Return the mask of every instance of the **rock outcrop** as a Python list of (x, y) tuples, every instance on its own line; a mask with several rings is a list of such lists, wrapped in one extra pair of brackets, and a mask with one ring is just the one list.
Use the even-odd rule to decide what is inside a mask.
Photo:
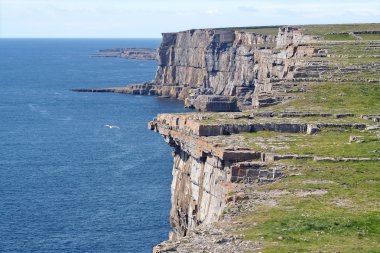
[[(372, 110), (368, 104), (360, 118), (342, 99), (350, 100), (350, 94), (341, 93), (327, 94), (342, 86), (362, 85), (371, 88), (361, 96), (366, 100), (370, 89), (374, 93), (369, 100), (374, 101), (378, 98), (378, 64), (373, 62), (380, 42), (368, 41), (362, 43), (355, 41), (326, 41), (322, 38), (305, 34), (303, 29), (296, 27), (281, 27), (277, 36), (230, 29), (205, 29), (165, 34), (159, 52), (159, 66), (155, 80), (151, 87), (155, 94), (164, 89), (171, 89), (166, 95), (185, 100), (185, 105), (204, 111), (234, 111), (254, 109), (250, 112), (228, 113), (203, 113), (180, 115), (160, 115), (148, 125), (150, 129), (160, 133), (173, 149), (174, 164), (173, 169), (171, 224), (173, 228), (169, 240), (156, 246), (153, 252), (245, 252), (262, 248), (261, 242), (245, 244), (233, 229), (224, 230), (224, 224), (230, 224), (226, 215), (231, 210), (238, 215), (247, 210), (254, 210), (261, 200), (256, 197), (257, 189), (271, 189), (279, 178), (283, 181), (303, 173), (295, 173), (290, 164), (358, 163), (371, 165), (380, 161), (378, 151), (370, 146), (378, 142), (378, 125), (369, 125), (379, 122), (378, 110)], [(315, 191), (303, 190), (296, 192), (281, 190), (278, 194), (293, 194), (298, 197), (326, 194), (328, 190), (322, 189)], [(343, 147), (349, 149), (356, 145), (367, 145), (368, 152), (343, 152)], [(270, 198), (268, 205), (276, 205), (273, 194), (265, 191), (261, 195)], [(275, 106), (274, 112), (259, 108), (278, 104), (288, 102)], [(331, 140), (332, 135), (346, 135), (352, 133), (344, 138)], [(261, 184), (272, 183), (271, 187), (266, 187)], [(308, 103), (318, 106), (312, 109)], [(329, 104), (322, 105), (329, 98)], [(309, 96), (315, 94), (316, 98)]]
[(227, 202), (228, 194), (234, 183), (245, 182), (269, 182), (282, 176), (282, 168), (274, 165), (269, 165), (261, 161), (263, 155), (247, 146), (228, 145), (222, 136), (214, 136), (209, 130), (203, 131), (207, 128), (207, 124), (202, 124), (197, 121), (201, 115), (170, 115), (162, 114), (156, 120), (149, 123), (149, 128), (160, 133), (168, 144), (174, 148), (173, 155), (174, 159), (172, 187), (171, 188), (172, 196), (171, 200), (172, 204), (170, 215), (170, 220), (173, 230), (170, 236), (171, 241), (187, 235), (190, 231), (203, 224), (210, 224), (220, 219)]
[[(133, 94), (171, 97), (184, 100), (186, 107), (192, 107), (202, 111), (241, 111), (274, 105), (291, 100), (300, 93), (305, 92), (311, 83), (323, 82), (327, 80), (336, 81), (352, 81), (348, 76), (358, 72), (368, 72), (369, 77), (378, 70), (376, 65), (341, 66), (329, 63), (326, 59), (346, 56), (329, 53), (336, 50), (337, 42), (327, 42), (321, 37), (304, 34), (304, 27), (295, 27), (286, 26), (278, 28), (278, 35), (263, 34), (256, 30), (227, 28), (223, 29), (197, 29), (174, 33), (164, 33), (160, 47), (157, 52), (158, 67), (155, 78), (152, 82), (141, 84), (132, 84), (126, 87), (107, 89), (87, 89), (87, 91), (112, 91)], [(146, 57), (145, 49), (117, 49), (104, 52), (131, 57)], [(366, 54), (372, 50), (376, 50), (377, 46), (373, 44), (368, 46), (364, 45), (360, 52)], [(346, 43), (348, 47), (356, 47), (355, 41), (339, 43), (339, 47)], [(379, 82), (379, 80), (362, 79), (369, 82)], [(376, 31), (366, 31), (366, 34), (377, 34)]]
[[(132, 85), (128, 88), (123, 88), (123, 92), (134, 94), (153, 95), (177, 98), (185, 101), (185, 105), (204, 111), (229, 111), (248, 110), (254, 107), (260, 107), (279, 103), (290, 96), (284, 92), (285, 84), (278, 88), (278, 82), (285, 80), (319, 78), (319, 73), (312, 70), (313, 66), (308, 67), (307, 61), (300, 61), (296, 59), (317, 56), (320, 50), (307, 43), (315, 42), (319, 38), (303, 35), (301, 29), (293, 27), (279, 28), (278, 36), (231, 29), (199, 29), (173, 33), (164, 33), (161, 45), (158, 51), (158, 67), (155, 79), (152, 83), (140, 85)], [(143, 54), (121, 50), (118, 54), (129, 57)]]
[[(268, 96), (273, 90), (272, 84), (274, 79), (292, 79), (297, 73), (295, 58), (308, 57), (319, 52), (315, 48), (300, 44), (314, 42), (317, 38), (303, 35), (302, 30), (291, 27), (279, 28), (278, 36), (254, 33), (254, 32), (224, 29), (206, 29), (192, 30), (176, 33), (169, 33), (163, 34), (163, 40), (159, 50), (159, 65), (154, 84), (162, 86), (174, 86), (179, 87), (180, 93), (176, 97), (186, 97), (186, 106), (192, 106), (201, 110), (207, 110), (205, 106), (200, 107), (196, 100), (199, 95), (209, 96), (208, 101), (211, 105), (208, 111), (219, 111), (220, 107), (216, 105), (214, 110), (212, 104), (217, 103), (212, 97), (217, 96), (219, 100), (221, 96), (229, 97), (234, 96), (237, 101), (237, 105), (240, 110), (251, 109), (253, 105), (257, 107), (267, 104), (272, 104), (282, 100), (280, 96), (273, 98)], [(235, 111), (235, 108), (227, 107), (223, 111)], [(304, 74), (305, 78), (310, 76)]]
[[(236, 207), (236, 203), (250, 203), (255, 205), (257, 196), (250, 197), (244, 193), (244, 189), (273, 182), (285, 176), (289, 165), (280, 161), (287, 160), (307, 160), (317, 162), (378, 162), (380, 158), (360, 157), (321, 157), (316, 155), (296, 154), (281, 154), (264, 151), (248, 143), (252, 141), (259, 145), (260, 141), (271, 139), (258, 136), (257, 140), (246, 138), (242, 135), (235, 135), (240, 133), (273, 132), (285, 134), (282, 139), (278, 139), (274, 136), (273, 142), (281, 146), (281, 142), (292, 141), (286, 134), (299, 134), (294, 140), (302, 136), (315, 135), (322, 129), (336, 129), (333, 131), (353, 131), (369, 129), (368, 125), (354, 122), (360, 119), (352, 114), (340, 114), (291, 112), (283, 113), (270, 112), (250, 114), (236, 113), (226, 115), (220, 122), (209, 122), (215, 114), (205, 113), (183, 114), (162, 114), (148, 124), (149, 129), (158, 132), (173, 149), (173, 179), (171, 189), (171, 203), (170, 220), (172, 231), (169, 236), (169, 240), (155, 247), (154, 252), (200, 252), (211, 250), (218, 252), (222, 249), (226, 252), (244, 252), (249, 249), (259, 248), (261, 246), (243, 242), (241, 237), (226, 233), (223, 229), (216, 232), (213, 224), (220, 224), (227, 209)], [(348, 122), (340, 122), (347, 117)], [(234, 123), (229, 123), (229, 119), (234, 119)], [(202, 241), (205, 245), (196, 245)], [(269, 146), (269, 142), (261, 145)]]
[(99, 50), (99, 53), (94, 54), (91, 56), (96, 57), (110, 57), (121, 58), (139, 60), (157, 60), (157, 49), (151, 48), (109, 48), (111, 49), (107, 49)]
[(172, 146), (174, 160), (172, 190), (172, 206), (170, 214), (170, 219), (173, 230), (170, 239), (175, 240), (186, 235), (201, 224), (210, 224), (220, 219), (227, 202), (229, 190), (233, 188), (235, 183), (261, 183), (270, 182), (282, 176), (283, 167), (272, 163), (276, 161), (287, 159), (317, 159), (316, 157), (303, 155), (280, 155), (271, 153), (259, 152), (241, 142), (230, 138), (230, 143), (225, 135), (235, 134), (243, 132), (252, 132), (269, 131), (285, 133), (306, 133), (317, 127), (366, 129), (366, 124), (341, 124), (331, 123), (309, 124), (298, 122), (293, 119), (279, 123), (270, 118), (264, 117), (260, 119), (256, 117), (247, 122), (232, 124), (214, 124), (206, 123), (209, 116), (201, 114), (179, 115), (162, 114), (149, 124), (150, 129), (160, 133), (168, 144)]
[[(380, 162), (379, 150), (374, 148), (379, 138), (379, 110), (374, 108), (378, 101), (379, 64), (374, 60), (378, 58), (379, 41), (370, 40), (379, 32), (375, 31), (332, 33), (325, 34), (336, 40), (328, 41), (324, 38), (305, 34), (305, 29), (310, 31), (316, 27), (286, 27), (278, 27), (278, 35), (265, 35), (254, 29), (201, 29), (165, 34), (158, 52), (158, 67), (155, 80), (147, 83), (104, 89), (79, 89), (75, 91), (96, 92), (111, 92), (168, 97), (184, 100), (185, 106), (212, 112), (232, 112), (250, 110), (250, 112), (224, 113), (162, 114), (149, 123), (149, 128), (161, 134), (169, 145), (173, 147), (173, 173), (170, 219), (172, 230), (168, 240), (156, 246), (153, 252), (245, 252), (262, 248), (263, 244), (244, 241), (242, 236), (237, 235), (226, 217), (231, 212), (238, 215), (247, 210), (253, 210), (264, 201), (271, 206), (275, 201), (275, 194), (292, 194), (301, 197), (328, 193), (327, 189), (269, 192), (256, 191), (261, 188), (268, 189), (264, 184), (275, 182), (279, 179), (283, 181), (303, 173), (295, 173), (290, 164), (358, 163), (374, 164)], [(368, 145), (360, 153), (344, 152), (343, 147), (350, 150), (347, 146)], [(351, 101), (359, 107), (360, 98), (367, 101), (361, 110), (354, 110), (347, 101)], [(336, 138), (330, 143), (331, 136), (349, 134), (344, 138)], [(363, 94), (350, 100), (354, 92)], [(271, 112), (265, 107), (276, 105)], [(364, 86), (359, 90), (355, 88), (360, 85)], [(342, 86), (342, 92), (335, 91)], [(325, 182), (318, 179), (311, 182)], [(322, 152), (325, 147), (330, 152)]]

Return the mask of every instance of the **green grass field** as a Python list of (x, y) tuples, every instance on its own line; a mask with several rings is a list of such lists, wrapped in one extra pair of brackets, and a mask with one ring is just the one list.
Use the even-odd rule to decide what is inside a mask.
[[(248, 133), (239, 134), (245, 138), (246, 142), (256, 150), (268, 152), (274, 152), (280, 154), (291, 154), (308, 155), (324, 157), (333, 157), (338, 158), (347, 157), (380, 158), (380, 141), (377, 135), (376, 130), (372, 131), (366, 131), (349, 128), (322, 128), (318, 134), (313, 135), (270, 132), (266, 131), (262, 132)], [(364, 142), (355, 142), (349, 143), (350, 136), (360, 136), (360, 140)]]
[(363, 114), (380, 113), (380, 83), (352, 82), (346, 82), (342, 83), (336, 82), (325, 82), (323, 83), (319, 83), (311, 84), (308, 88), (308, 92), (303, 93), (294, 99), (284, 103), (270, 107), (270, 110), (277, 111), (307, 111), (338, 112), (349, 112), (359, 114)]
[[(290, 192), (280, 197), (276, 207), (259, 206), (256, 211), (241, 218), (245, 224), (255, 224), (247, 227), (243, 232), (246, 236), (246, 240), (259, 241), (263, 243), (263, 247), (259, 252), (379, 252), (380, 246), (380, 168), (378, 162), (356, 162), (338, 163), (326, 162), (320, 163), (291, 161), (293, 165), (301, 166), (298, 172), (302, 173), (302, 176), (284, 178), (275, 183), (259, 187), (258, 190), (263, 191), (283, 190)], [(297, 196), (297, 192), (311, 192), (323, 189), (325, 194), (301, 197)]]

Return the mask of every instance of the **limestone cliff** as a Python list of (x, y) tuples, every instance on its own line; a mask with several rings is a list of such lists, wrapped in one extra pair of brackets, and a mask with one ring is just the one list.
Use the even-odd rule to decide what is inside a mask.
[[(199, 109), (210, 111), (232, 111), (240, 109), (251, 109), (253, 105), (259, 106), (260, 94), (273, 91), (271, 84), (273, 80), (291, 78), (296, 70), (294, 58), (309, 56), (318, 52), (306, 45), (301, 47), (300, 43), (309, 42), (316, 38), (303, 35), (301, 30), (289, 27), (279, 28), (279, 36), (260, 34), (254, 32), (224, 29), (206, 29), (192, 30), (176, 33), (169, 33), (163, 34), (163, 39), (159, 51), (159, 65), (156, 75), (155, 84), (161, 86), (176, 86), (178, 92), (172, 95), (178, 98), (186, 100), (188, 106), (194, 106)], [(232, 107), (221, 107), (217, 104), (228, 103), (232, 104), (237, 102), (238, 108)], [(211, 106), (206, 109), (206, 104), (216, 104), (215, 109)], [(207, 101), (199, 95), (211, 96)], [(238, 100), (227, 100), (232, 97)]]
[[(314, 70), (309, 58), (324, 57), (323, 49), (317, 47), (312, 43), (317, 41), (318, 37), (304, 35), (302, 29), (294, 27), (283, 27), (278, 29), (278, 35), (269, 35), (247, 30), (232, 29), (199, 29), (173, 33), (164, 33), (161, 45), (158, 51), (158, 67), (155, 79), (152, 83), (130, 85), (124, 88), (119, 88), (114, 91), (119, 92), (146, 95), (154, 95), (177, 98), (185, 101), (185, 106), (192, 107), (204, 111), (235, 111), (244, 110), (276, 104), (292, 97), (286, 93), (286, 88), (293, 86), (292, 81), (296, 82), (320, 78), (320, 74)], [(93, 91), (103, 91), (106, 89), (89, 89)], [(304, 61), (299, 61), (300, 57)]]
[(275, 41), (275, 36), (241, 32), (236, 32), (232, 30), (192, 30), (178, 33), (163, 34), (163, 40), (159, 52), (159, 65), (155, 80), (157, 84), (181, 86), (186, 89), (199, 89), (199, 93), (229, 96), (243, 96), (251, 94), (254, 89), (254, 81), (257, 77), (257, 70), (255, 74), (254, 55), (255, 51), (260, 48), (265, 48), (267, 44), (273, 44)]
[[(240, 214), (246, 210), (254, 211), (257, 205), (274, 205), (276, 194), (292, 194), (297, 198), (312, 195), (325, 195), (329, 190), (302, 189), (297, 192), (284, 191), (271, 193), (266, 192), (270, 187), (256, 191), (266, 183), (291, 179), (283, 176), (299, 177), (303, 173), (293, 173), (303, 167), (302, 163), (314, 164), (327, 162), (340, 163), (378, 163), (380, 158), (373, 154), (380, 151), (370, 149), (369, 153), (361, 154), (339, 152), (336, 139), (330, 137), (331, 131), (335, 135), (343, 133), (341, 147), (355, 143), (366, 143), (361, 139), (366, 133), (376, 144), (380, 135), (376, 132), (380, 127), (368, 124), (368, 120), (375, 122), (380, 118), (378, 108), (371, 108), (376, 102), (361, 107), (356, 101), (379, 101), (379, 65), (373, 63), (378, 57), (379, 42), (327, 41), (317, 36), (305, 35), (303, 29), (291, 27), (281, 27), (276, 36), (230, 29), (201, 29), (163, 35), (163, 41), (159, 50), (159, 65), (154, 83), (131, 86), (136, 93), (153, 94), (179, 98), (185, 100), (187, 105), (206, 111), (232, 111), (254, 109), (250, 112), (230, 113), (198, 113), (183, 115), (160, 115), (149, 124), (149, 128), (161, 134), (167, 143), (172, 146), (174, 159), (170, 221), (173, 229), (169, 240), (155, 247), (154, 252), (245, 252), (262, 248), (262, 243), (242, 242), (241, 237), (223, 232), (225, 210), (235, 209), (235, 213)], [(322, 138), (326, 134), (325, 143), (316, 141), (313, 148), (307, 144), (308, 138)], [(324, 145), (331, 140), (332, 147), (329, 158), (319, 145)], [(274, 112), (259, 108), (276, 104)], [(355, 113), (360, 112), (374, 112), (373, 116), (363, 114), (360, 118)], [(353, 92), (345, 92), (339, 90), (340, 85)], [(293, 166), (283, 160), (290, 160), (299, 165)], [(359, 87), (358, 83), (368, 88), (371, 92)], [(311, 183), (305, 179), (301, 185)], [(318, 179), (310, 182), (325, 182)], [(349, 133), (361, 135), (345, 136)], [(352, 102), (357, 107), (349, 107)]]
[[(160, 133), (174, 149), (173, 154), (174, 160), (172, 185), (171, 190), (172, 196), (171, 200), (172, 204), (170, 215), (170, 220), (173, 230), (169, 239), (174, 240), (187, 235), (190, 231), (202, 224), (210, 224), (220, 219), (227, 202), (228, 192), (239, 182), (265, 182), (274, 180), (282, 175), (280, 167), (264, 165), (263, 160), (270, 158), (243, 145), (237, 146), (227, 141), (223, 136), (217, 136), (222, 132), (235, 129), (236, 133), (243, 131), (254, 131), (265, 128), (263, 124), (246, 125), (213, 125), (203, 124), (198, 121), (205, 118), (201, 115), (159, 115), (155, 121), (149, 123), (149, 128)], [(278, 131), (291, 132), (299, 132), (307, 129), (295, 124), (274, 124), (273, 129)]]
[[(298, 242), (306, 242), (304, 235), (311, 232), (307, 240), (312, 241), (319, 246), (312, 248), (306, 243), (303, 251), (316, 251), (325, 248), (335, 252), (338, 245), (333, 243), (347, 239), (346, 245), (353, 241), (354, 250), (343, 249), (338, 251), (358, 251), (357, 245), (362, 243), (352, 237), (346, 238), (350, 234), (361, 234), (368, 229), (367, 225), (378, 219), (378, 212), (368, 223), (362, 220), (377, 204), (378, 193), (365, 201), (371, 204), (366, 210), (363, 203), (355, 207), (354, 201), (341, 194), (352, 189), (352, 196), (367, 197), (370, 187), (361, 187), (375, 182), (374, 178), (378, 178), (380, 125), (380, 67), (379, 62), (380, 24), (307, 26), (297, 27), (279, 27), (277, 35), (265, 35), (262, 29), (201, 29), (165, 34), (158, 52), (158, 68), (155, 80), (149, 83), (135, 84), (120, 88), (92, 89), (80, 89), (76, 91), (112, 92), (169, 97), (185, 100), (185, 104), (200, 110), (220, 112), (246, 110), (251, 111), (228, 113), (204, 113), (160, 115), (149, 124), (149, 128), (161, 134), (167, 143), (172, 146), (174, 159), (170, 219), (172, 230), (169, 240), (154, 247), (154, 253), (173, 252), (189, 253), (194, 252), (249, 252), (268, 247), (275, 247), (279, 253), (294, 241), (296, 246), (287, 251), (297, 251), (302, 246)], [(309, 218), (310, 204), (303, 201), (310, 196), (317, 198), (312, 206), (316, 213)], [(251, 218), (261, 214), (262, 221), (242, 218), (239, 222), (236, 216), (251, 213)], [(347, 225), (344, 214), (352, 217), (353, 213), (357, 214), (355, 226)], [(294, 230), (295, 224), (287, 222), (299, 219), (306, 230)], [(364, 168), (363, 173), (354, 180), (344, 181), (345, 176), (353, 177)], [(331, 231), (338, 231), (336, 239), (330, 240)], [(377, 171), (367, 178), (363, 176), (368, 170)], [(253, 234), (254, 238), (243, 242), (242, 237)], [(281, 212), (270, 212), (273, 206), (279, 206)], [(275, 199), (284, 195), (287, 200), (283, 203)], [(274, 215), (275, 222), (262, 223)], [(242, 236), (235, 234), (243, 229), (248, 229)], [(336, 220), (342, 218), (341, 227)], [(324, 238), (317, 236), (323, 234), (330, 236)], [(380, 245), (373, 243), (373, 249)]]
[(308, 65), (307, 61), (299, 61), (295, 59), (320, 56), (321, 49), (316, 48), (308, 43), (316, 41), (317, 37), (303, 35), (302, 30), (294, 27), (284, 27), (279, 29), (278, 35), (267, 35), (254, 32), (229, 29), (202, 29), (192, 30), (175, 33), (164, 33), (161, 45), (158, 51), (158, 67), (154, 82), (149, 84), (133, 85), (126, 88), (125, 92), (135, 94), (146, 94), (177, 98), (185, 101), (185, 105), (204, 111), (234, 111), (245, 110), (275, 104), (287, 99), (290, 95), (284, 93), (285, 84), (278, 88), (278, 81), (298, 79), (319, 78), (314, 72), (307, 72)]
[[(244, 242), (241, 235), (235, 236), (225, 232), (223, 226), (231, 226), (224, 217), (227, 209), (235, 209), (235, 214), (251, 211), (258, 205), (264, 204), (271, 205), (276, 195), (272, 193), (262, 192), (258, 194), (255, 188), (265, 184), (272, 183), (285, 176), (287, 172), (297, 169), (286, 163), (280, 163), (284, 160), (324, 162), (328, 161), (339, 162), (380, 162), (380, 158), (372, 157), (346, 157), (334, 158), (315, 155), (283, 154), (273, 153), (288, 141), (290, 136), (298, 135), (293, 141), (304, 136), (314, 135), (323, 130), (362, 132), (369, 129), (380, 129), (380, 126), (372, 127), (362, 123), (352, 123), (361, 120), (353, 118), (354, 114), (292, 113), (281, 113), (225, 114), (218, 123), (212, 122), (212, 118), (215, 114), (204, 113), (184, 114), (161, 114), (153, 121), (148, 124), (149, 128), (161, 134), (169, 145), (173, 147), (174, 164), (172, 169), (173, 179), (171, 189), (171, 203), (170, 220), (172, 231), (169, 236), (169, 240), (158, 245), (154, 249), (153, 253), (174, 252), (244, 252), (262, 247), (251, 242)], [(259, 136), (253, 139), (238, 134), (245, 133), (269, 132), (278, 133), (279, 139), (275, 138), (271, 143), (261, 143), (265, 148), (275, 143), (279, 146), (274, 149), (264, 150), (255, 146), (262, 141), (267, 139)], [(306, 194), (326, 194), (325, 189), (310, 193), (301, 191), (295, 194), (302, 196)], [(351, 138), (350, 142), (357, 142), (357, 136)], [(294, 173), (293, 177), (299, 174)]]

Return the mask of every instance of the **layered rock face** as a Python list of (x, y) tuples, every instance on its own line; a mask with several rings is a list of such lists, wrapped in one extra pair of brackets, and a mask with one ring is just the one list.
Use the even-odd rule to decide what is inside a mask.
[(203, 223), (210, 223), (218, 220), (225, 205), (224, 198), (226, 191), (223, 184), (227, 176), (226, 171), (222, 170), (222, 166), (217, 157), (195, 157), (188, 153), (182, 150), (177, 150), (174, 154), (173, 179), (172, 186), (172, 206), (170, 215), (171, 219), (171, 224), (173, 231), (171, 234), (171, 239), (175, 239), (178, 237), (186, 236), (189, 230), (193, 229)]
[(182, 87), (184, 93), (189, 94), (188, 99), (193, 100), (199, 95), (211, 95), (234, 96), (240, 98), (240, 102), (247, 105), (251, 104), (251, 97), (255, 88), (255, 79), (260, 78), (258, 69), (255, 63), (255, 53), (259, 50), (263, 50), (271, 44), (275, 44), (276, 36), (270, 35), (263, 35), (252, 33), (229, 30), (192, 30), (183, 32), (163, 34), (163, 40), (159, 52), (159, 66), (156, 75), (155, 83), (159, 85), (169, 85)]
[[(279, 28), (278, 36), (231, 29), (202, 29), (192, 30), (175, 33), (164, 33), (161, 45), (158, 51), (158, 67), (154, 82), (142, 84), (133, 84), (126, 87), (113, 89), (116, 92), (177, 98), (185, 101), (185, 107), (193, 107), (202, 111), (239, 111), (276, 104), (292, 97), (285, 90), (293, 86), (292, 82), (300, 82), (320, 78), (320, 71), (315, 71), (314, 66), (309, 62), (310, 58), (321, 57), (323, 50), (318, 48), (312, 43), (318, 39), (303, 34), (302, 30), (294, 27)], [(88, 89), (88, 91), (113, 91), (110, 89)]]
[[(319, 102), (309, 97), (308, 93), (327, 82), (329, 86), (364, 81), (365, 85), (378, 83), (378, 64), (366, 63), (365, 53), (378, 50), (378, 41), (360, 45), (354, 41), (325, 41), (321, 38), (304, 35), (301, 29), (290, 27), (279, 28), (278, 36), (261, 35), (253, 33), (227, 30), (194, 30), (177, 33), (165, 34), (159, 53), (159, 65), (155, 82), (144, 87), (144, 93), (151, 93), (184, 99), (186, 105), (205, 111), (235, 111), (268, 106), (294, 99), (276, 107), (287, 106), (297, 100), (304, 104), (301, 111), (288, 106), (284, 111), (263, 109), (234, 113), (205, 113), (160, 115), (149, 124), (149, 128), (161, 134), (167, 143), (172, 146), (174, 159), (170, 221), (173, 229), (169, 240), (154, 247), (154, 253), (173, 252), (244, 252), (260, 249), (261, 245), (246, 245), (233, 235), (215, 231), (229, 222), (228, 210), (235, 208), (237, 214), (241, 214), (240, 207), (248, 208), (247, 202), (252, 201), (252, 207), (261, 204), (255, 192), (263, 184), (272, 182), (286, 175), (291, 177), (304, 175), (291, 172), (298, 169), (283, 160), (326, 162), (379, 162), (379, 157), (355, 155), (349, 156), (339, 153), (327, 158), (323, 152), (303, 152), (292, 146), (295, 140), (304, 140), (301, 147), (310, 148), (309, 139), (330, 131), (339, 132), (363, 132), (379, 129), (379, 126), (369, 126), (363, 120), (379, 122), (379, 114), (365, 114), (360, 117), (347, 110), (330, 110), (329, 106), (321, 108)], [(358, 63), (336, 61), (350, 56), (341, 55), (351, 48)], [(364, 143), (362, 137), (354, 135), (347, 139), (350, 143)], [(300, 197), (320, 192), (301, 192)], [(367, 77), (355, 76), (359, 72), (365, 73)], [(309, 110), (313, 102), (319, 107)], [(132, 86), (137, 93), (140, 86)], [(266, 187), (262, 195), (269, 195)], [(326, 100), (327, 94), (323, 94), (322, 101)], [(379, 58), (376, 54), (369, 59)], [(254, 192), (250, 195), (248, 187)]]
[[(267, 165), (262, 161), (263, 155), (246, 146), (237, 146), (233, 143), (227, 143), (224, 137), (219, 135), (221, 129), (215, 128), (211, 125), (204, 124), (197, 122), (203, 115), (158, 115), (156, 120), (149, 123), (149, 128), (158, 132), (164, 137), (165, 141), (174, 148), (173, 155), (174, 159), (173, 176), (171, 191), (171, 199), (172, 205), (170, 215), (170, 220), (173, 230), (169, 238), (174, 241), (188, 234), (188, 232), (203, 224), (210, 224), (220, 219), (227, 202), (228, 192), (233, 188), (235, 183), (242, 182), (264, 182), (273, 180), (281, 176), (281, 170)], [(286, 126), (279, 126), (278, 131), (302, 131), (296, 128), (290, 128)], [(236, 131), (243, 131), (251, 127), (245, 124), (236, 127)], [(260, 127), (259, 123), (256, 127)]]
[(185, 87), (211, 89), (213, 94), (230, 96), (246, 94), (254, 89), (255, 69), (254, 71), (253, 56), (255, 47), (275, 42), (275, 36), (241, 32), (237, 32), (229, 30), (192, 30), (178, 33), (163, 34), (163, 40), (159, 52), (159, 66), (156, 77), (156, 83), (166, 85), (176, 85)]
[[(185, 105), (204, 111), (231, 111), (252, 109), (252, 107), (258, 107), (278, 103), (284, 99), (284, 94), (272, 85), (280, 80), (287, 80), (297, 77), (298, 69), (304, 65), (294, 59), (309, 57), (317, 54), (318, 50), (306, 44), (317, 39), (303, 34), (301, 29), (289, 27), (279, 28), (279, 36), (259, 34), (252, 32), (224, 29), (206, 29), (192, 30), (176, 33), (165, 33), (160, 47), (158, 51), (158, 68), (153, 88), (156, 95), (161, 95), (167, 87), (175, 88), (175, 92), (171, 93), (169, 96), (185, 100)], [(234, 97), (236, 101), (236, 106), (232, 105), (226, 106), (226, 100), (231, 102)], [(301, 76), (307, 78), (307, 72), (302, 71)]]
[[(156, 246), (153, 252), (157, 253), (170, 252), (202, 252), (204, 251), (180, 250), (182, 243), (175, 243), (185, 238), (194, 237), (195, 231), (209, 227), (221, 220), (226, 209), (231, 208), (237, 202), (246, 200), (246, 196), (239, 190), (251, 186), (274, 182), (285, 175), (288, 166), (279, 162), (283, 160), (304, 160), (344, 162), (351, 161), (380, 161), (376, 159), (351, 157), (341, 158), (322, 157), (311, 155), (287, 154), (275, 154), (276, 150), (264, 151), (256, 148), (248, 143), (244, 135), (237, 135), (241, 133), (269, 132), (300, 134), (299, 136), (314, 135), (323, 128), (346, 130), (351, 129), (368, 129), (366, 124), (339, 122), (343, 118), (352, 118), (354, 114), (303, 113), (299, 112), (277, 113), (233, 113), (225, 114), (225, 118), (217, 124), (209, 122), (215, 114), (205, 113), (181, 114), (161, 114), (148, 125), (149, 129), (160, 133), (168, 144), (173, 147), (173, 154), (174, 162), (172, 175), (170, 223), (173, 228), (168, 241)], [(236, 249), (235, 238), (230, 252), (245, 252), (243, 245), (239, 243)], [(307, 123), (311, 118), (320, 117), (318, 122)], [(253, 249), (251, 245), (246, 249)], [(221, 252), (216, 250), (211, 252)]]

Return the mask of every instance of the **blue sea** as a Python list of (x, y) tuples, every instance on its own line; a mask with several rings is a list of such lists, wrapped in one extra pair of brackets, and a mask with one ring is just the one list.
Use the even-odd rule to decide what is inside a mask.
[[(89, 56), (101, 49), (119, 47), (159, 47), (160, 40), (116, 39), (0, 39), (0, 252), (151, 252), (154, 245), (166, 239), (169, 231), (170, 188), (172, 160), (170, 147), (156, 134), (147, 129), (147, 122), (160, 113), (185, 111), (180, 101), (155, 97), (105, 93), (71, 93), (72, 88), (111, 87), (153, 80), (156, 68), (156, 62), (110, 58), (93, 58)], [(118, 127), (110, 128), (105, 125), (114, 125)]]

